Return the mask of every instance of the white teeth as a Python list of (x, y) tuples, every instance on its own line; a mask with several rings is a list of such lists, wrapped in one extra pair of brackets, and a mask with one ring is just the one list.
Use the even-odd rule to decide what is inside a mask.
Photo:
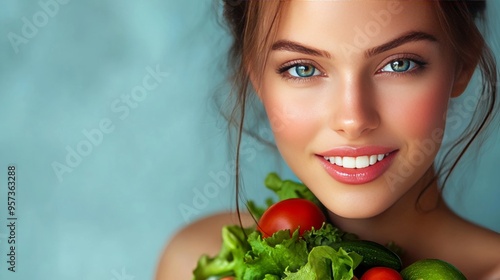
[(343, 164), (342, 157), (338, 156), (335, 157), (335, 162), (334, 162), (336, 165), (343, 166)]
[(354, 157), (343, 157), (343, 167), (348, 168), (355, 168), (356, 166), (356, 158)]
[(354, 157), (339, 157), (341, 156), (323, 157), (332, 164), (334, 164), (338, 166), (342, 166), (346, 168), (365, 168), (371, 165), (373, 165), (379, 161), (383, 160), (385, 157), (389, 155), (389, 153), (386, 154), (370, 155)]
[(356, 164), (356, 168), (363, 168), (369, 166), (369, 158), (370, 157), (366, 156), (355, 157)]

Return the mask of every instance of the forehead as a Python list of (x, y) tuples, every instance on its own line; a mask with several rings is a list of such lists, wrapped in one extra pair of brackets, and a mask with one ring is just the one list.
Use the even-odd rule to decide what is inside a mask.
[(443, 36), (437, 15), (433, 5), (429, 0), (342, 0), (338, 1), (318, 0), (313, 1), (301, 0), (291, 0), (283, 8), (282, 14), (277, 33), (277, 40), (285, 39), (300, 42), (335, 53), (346, 46), (366, 49), (388, 41), (409, 31), (419, 31), (429, 33), (441, 41)]

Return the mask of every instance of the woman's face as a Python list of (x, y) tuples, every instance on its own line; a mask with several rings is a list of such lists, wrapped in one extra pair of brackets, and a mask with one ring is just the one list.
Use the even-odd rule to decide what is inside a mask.
[(442, 138), (448, 101), (451, 95), (461, 94), (455, 83), (458, 77), (457, 64), (450, 48), (447, 44), (430, 1), (298, 1), (292, 0), (284, 9), (258, 91), (270, 121), (280, 153), (295, 173), (315, 194), (330, 211), (347, 218), (363, 218), (375, 216), (391, 206), (410, 189), (432, 164)]

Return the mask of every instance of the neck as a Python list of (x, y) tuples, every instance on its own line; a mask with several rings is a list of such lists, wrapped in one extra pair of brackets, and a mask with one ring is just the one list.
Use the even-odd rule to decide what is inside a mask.
[[(419, 221), (429, 213), (438, 208), (441, 203), (441, 196), (436, 182), (431, 180), (435, 177), (432, 165), (421, 179), (404, 195), (393, 205), (382, 213), (373, 217), (362, 219), (351, 219), (340, 217), (330, 212), (330, 218), (333, 224), (345, 231), (355, 233), (362, 239), (370, 240), (385, 244), (391, 241), (402, 246), (411, 241), (418, 231)], [(432, 184), (428, 184), (432, 181)]]

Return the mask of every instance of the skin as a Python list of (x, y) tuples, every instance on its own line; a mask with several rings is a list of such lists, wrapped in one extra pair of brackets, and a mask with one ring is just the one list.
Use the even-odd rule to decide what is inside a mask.
[[(463, 66), (448, 44), (430, 4), (424, 1), (398, 1), (393, 7), (386, 1), (293, 1), (285, 8), (275, 41), (286, 40), (317, 51), (316, 55), (280, 46), (271, 51), (261, 80), (253, 83), (271, 121), (278, 150), (292, 170), (315, 194), (330, 211), (330, 220), (344, 230), (358, 234), (361, 238), (375, 241), (383, 244), (393, 241), (406, 250), (403, 260), (406, 265), (421, 258), (439, 258), (454, 264), (471, 279), (500, 279), (500, 234), (473, 225), (455, 215), (442, 201), (437, 185), (432, 185), (418, 201), (424, 212), (414, 207), (425, 186), (423, 182), (432, 176), (432, 165), (441, 141), (449, 99), (462, 93), (469, 81), (475, 65)], [(216, 254), (220, 247), (220, 229), (224, 223), (229, 223), (229, 213), (207, 218), (184, 229), (170, 242), (160, 263), (157, 279), (188, 279), (198, 257), (203, 253)], [(336, 147), (359, 147), (374, 145), (388, 147), (398, 150), (393, 163), (383, 175), (366, 184), (352, 185), (338, 182), (327, 173), (318, 159), (318, 154)], [(431, 35), (426, 39), (414, 40), (368, 56), (366, 52), (412, 31), (416, 31)], [(362, 44), (356, 41), (356, 27), (365, 30), (375, 19), (370, 11), (386, 11), (390, 13), (389, 24), (379, 24)], [(389, 63), (395, 59), (424, 61), (426, 65), (415, 64), (406, 71), (395, 75)], [(295, 78), (297, 68), (282, 69), (295, 63), (315, 68), (313, 77)], [(251, 217), (244, 215), (245, 224), (252, 224)], [(423, 143), (431, 143), (432, 148), (424, 150)]]

